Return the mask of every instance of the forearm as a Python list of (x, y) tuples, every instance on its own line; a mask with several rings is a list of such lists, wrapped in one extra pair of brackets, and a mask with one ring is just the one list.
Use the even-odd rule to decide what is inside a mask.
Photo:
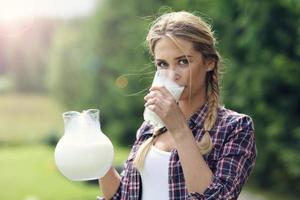
[(99, 180), (99, 185), (105, 199), (111, 199), (113, 196), (117, 191), (119, 187), (120, 183), (120, 176), (117, 171), (116, 171), (114, 167), (111, 167), (105, 176), (100, 179)]
[(189, 193), (196, 192), (203, 193), (207, 187), (211, 184), (212, 180), (213, 174), (200, 153), (195, 140), (192, 133), (188, 127), (181, 129), (181, 133), (175, 134), (176, 136), (174, 138), (176, 142), (178, 152), (184, 175), (186, 183), (187, 188)]

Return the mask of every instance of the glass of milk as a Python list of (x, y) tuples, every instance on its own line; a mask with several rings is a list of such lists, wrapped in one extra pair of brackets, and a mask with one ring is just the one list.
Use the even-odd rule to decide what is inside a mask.
[[(152, 86), (164, 86), (171, 94), (177, 103), (184, 89), (184, 87), (179, 85), (174, 81), (176, 74), (176, 72), (172, 70), (162, 69), (156, 71), (152, 84)], [(143, 114), (144, 118), (144, 120), (154, 126), (154, 129), (159, 129), (165, 126), (163, 122), (156, 113), (152, 111), (146, 107)]]

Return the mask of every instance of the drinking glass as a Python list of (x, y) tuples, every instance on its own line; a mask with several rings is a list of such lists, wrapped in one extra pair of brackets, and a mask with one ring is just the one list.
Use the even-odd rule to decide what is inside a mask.
[[(156, 71), (152, 84), (152, 86), (164, 86), (171, 94), (177, 103), (184, 89), (184, 87), (179, 85), (175, 82), (176, 72), (172, 70), (165, 69), (161, 69)], [(153, 125), (156, 130), (161, 128), (165, 126), (163, 122), (155, 112), (146, 107), (143, 114), (144, 120), (152, 125)]]

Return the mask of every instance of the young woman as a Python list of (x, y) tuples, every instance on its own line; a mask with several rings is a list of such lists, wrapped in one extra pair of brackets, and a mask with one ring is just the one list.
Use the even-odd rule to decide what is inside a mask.
[(152, 24), (147, 37), (150, 52), (153, 56), (158, 69), (166, 69), (175, 71), (176, 76), (175, 81), (185, 88), (177, 104), (165, 87), (152, 87), (145, 97), (145, 106), (156, 113), (162, 120), (166, 126), (157, 131), (149, 124), (144, 122), (137, 132), (136, 139), (121, 176), (113, 168), (99, 181), (104, 197), (99, 199), (132, 200), (146, 200), (217, 199), (236, 199), (255, 164), (256, 152), (253, 123), (249, 116), (232, 111), (220, 105), (219, 100), (219, 86), (218, 73), (220, 57), (216, 49), (214, 36), (210, 26), (199, 17), (185, 11), (168, 13), (161, 16)]

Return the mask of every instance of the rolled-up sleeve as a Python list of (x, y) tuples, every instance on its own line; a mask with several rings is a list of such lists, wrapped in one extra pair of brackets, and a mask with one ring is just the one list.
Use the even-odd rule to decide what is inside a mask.
[(256, 149), (253, 124), (251, 118), (248, 116), (244, 115), (237, 120), (237, 124), (232, 132), (229, 136), (223, 148), (222, 148), (220, 157), (217, 163), (216, 169), (213, 173), (213, 178), (212, 182), (209, 186), (203, 193), (203, 194), (195, 192), (189, 194), (188, 197), (189, 200), (227, 200), (236, 199), (240, 193), (243, 186), (250, 174), (255, 164), (256, 154), (257, 153)]

